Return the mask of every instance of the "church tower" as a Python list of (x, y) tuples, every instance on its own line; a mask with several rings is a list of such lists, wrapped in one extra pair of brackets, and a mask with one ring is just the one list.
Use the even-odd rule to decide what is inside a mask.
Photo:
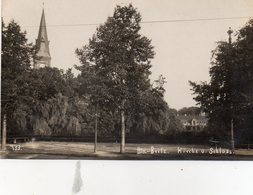
[(49, 67), (51, 66), (51, 58), (49, 48), (49, 42), (47, 34), (46, 23), (44, 11), (44, 7), (43, 9), (40, 24), (39, 30), (38, 37), (36, 40), (36, 58), (34, 64), (34, 68)]

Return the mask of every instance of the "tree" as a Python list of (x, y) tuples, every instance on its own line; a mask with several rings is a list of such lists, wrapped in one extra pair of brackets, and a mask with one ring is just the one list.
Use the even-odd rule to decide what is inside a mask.
[(150, 83), (149, 79), (151, 64), (150, 60), (154, 57), (154, 52), (149, 39), (139, 33), (141, 17), (140, 13), (130, 4), (129, 6), (117, 6), (112, 17), (109, 17), (105, 23), (97, 28), (97, 31), (89, 41), (89, 44), (80, 49), (75, 50), (81, 62), (83, 71), (88, 68), (93, 69), (95, 77), (95, 79), (98, 83), (95, 91), (98, 92), (98, 88), (102, 89), (102, 102), (109, 103), (109, 107), (114, 108), (117, 110), (121, 117), (121, 145), (120, 150), (123, 154), (125, 145), (125, 123), (126, 111), (128, 107), (131, 107), (131, 103), (135, 101), (136, 97), (140, 96), (142, 93), (150, 88)]
[(237, 40), (233, 43), (219, 42), (217, 47), (213, 52), (212, 65), (209, 72), (211, 78), (210, 83), (204, 82), (199, 84), (192, 82), (189, 82), (196, 97), (194, 98), (204, 111), (208, 113), (209, 121), (209, 128), (214, 135), (221, 138), (230, 134), (231, 123), (231, 119), (233, 119), (236, 132), (236, 138), (241, 141), (250, 135), (253, 139), (252, 128), (252, 113), (253, 109), (252, 105), (253, 75), (253, 61), (252, 57), (253, 43), (253, 20), (250, 20), (237, 34)]
[(199, 115), (201, 113), (201, 109), (198, 107), (183, 107), (182, 109), (178, 110), (178, 114), (181, 115)]
[(63, 93), (67, 96), (70, 97), (78, 96), (79, 82), (78, 78), (74, 76), (73, 72), (72, 74), (72, 69), (70, 68), (68, 69), (67, 69), (65, 73), (62, 74), (64, 87), (65, 88)]
[(24, 119), (29, 111), (30, 111), (30, 107), (26, 104), (30, 102), (30, 97), (26, 95), (25, 91), (29, 87), (26, 82), (27, 79), (29, 79), (29, 74), (32, 61), (34, 56), (35, 50), (33, 45), (27, 41), (26, 32), (21, 31), (20, 26), (13, 20), (6, 26), (2, 19), (2, 49), (1, 53), (2, 61), (1, 84), (1, 108), (2, 116), (6, 115), (7, 122), (8, 134), (11, 132), (9, 128), (15, 128), (18, 124), (20, 128), (18, 129), (25, 129), (26, 123)]
[(248, 143), (253, 141), (253, 21), (252, 19), (242, 28), (241, 28), (237, 34), (237, 41), (235, 42), (236, 54), (236, 62), (237, 66), (235, 68), (235, 75), (234, 86), (236, 86), (236, 90), (234, 95), (236, 98), (235, 108), (236, 110), (237, 127), (240, 134), (236, 136), (243, 142), (248, 142)]
[(22, 32), (20, 26), (16, 22), (12, 21), (6, 26), (2, 20), (2, 50), (1, 54), (2, 60), (2, 72), (1, 77), (2, 75), (1, 82), (2, 88), (1, 95), (2, 105), (1, 103), (2, 112), (10, 115), (24, 98), (23, 88), (19, 87), (23, 85), (24, 77), (28, 78), (28, 74), (34, 54), (34, 46), (27, 42), (26, 32)]

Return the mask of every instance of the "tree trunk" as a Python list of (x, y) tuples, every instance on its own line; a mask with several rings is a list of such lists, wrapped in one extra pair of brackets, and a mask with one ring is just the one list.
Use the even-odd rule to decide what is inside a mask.
[(231, 150), (233, 155), (235, 153), (235, 149), (234, 136), (234, 122), (232, 117), (231, 122)]
[(123, 109), (121, 111), (121, 142), (120, 149), (120, 153), (124, 153), (125, 151), (125, 113)]
[(98, 119), (97, 111), (96, 109), (95, 118), (95, 135), (94, 148), (94, 153), (98, 152), (97, 151), (97, 133)]
[(3, 121), (2, 136), (2, 144), (1, 148), (2, 150), (6, 150), (6, 114), (4, 114)]

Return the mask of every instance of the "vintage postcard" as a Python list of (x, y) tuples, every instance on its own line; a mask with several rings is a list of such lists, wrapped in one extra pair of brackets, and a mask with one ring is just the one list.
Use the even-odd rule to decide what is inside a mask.
[(191, 0), (187, 1), (167, 0), (152, 1), (148, 0), (106, 0), (102, 1), (82, 0), (64, 0), (60, 1), (38, 0), (2, 0), (1, 91), (1, 142), (0, 159), (84, 159), (107, 160), (253, 160), (253, 0), (240, 0), (236, 1), (224, 0), (211, 1)]

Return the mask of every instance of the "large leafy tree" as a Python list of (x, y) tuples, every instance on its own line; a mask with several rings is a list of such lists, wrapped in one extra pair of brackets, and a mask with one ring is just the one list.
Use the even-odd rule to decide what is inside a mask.
[[(2, 20), (2, 48), (1, 55), (2, 59), (1, 86), (1, 112), (7, 114), (7, 119), (12, 118), (14, 111), (19, 107), (21, 103), (28, 100), (24, 94), (24, 88), (29, 86), (25, 84), (25, 80), (29, 78), (28, 74), (29, 74), (30, 67), (34, 54), (34, 48), (32, 44), (28, 43), (26, 36), (26, 32), (22, 32), (20, 26), (16, 22), (12, 21), (6, 26)], [(24, 105), (22, 109), (29, 109)]]
[(121, 152), (124, 152), (125, 140), (125, 122), (126, 112), (135, 98), (140, 96), (145, 91), (149, 89), (150, 85), (149, 79), (151, 64), (150, 60), (153, 58), (154, 54), (153, 48), (151, 45), (151, 40), (140, 34), (140, 28), (141, 14), (131, 5), (122, 7), (117, 6), (112, 17), (109, 17), (106, 22), (98, 27), (96, 32), (89, 41), (89, 44), (80, 49), (77, 49), (76, 52), (82, 64), (82, 69), (84, 70), (88, 68), (93, 69), (97, 86), (95, 91), (98, 93), (102, 93), (100, 97), (103, 97), (100, 103), (109, 103), (110, 107), (118, 111), (121, 119)]
[(203, 82), (199, 84), (192, 82), (190, 84), (196, 96), (194, 98), (204, 111), (208, 113), (209, 121), (209, 130), (216, 136), (222, 138), (229, 136), (231, 125), (231, 121), (233, 118), (233, 123), (235, 130), (237, 140), (242, 140), (246, 137), (248, 139), (252, 139), (253, 123), (252, 117), (253, 109), (252, 105), (253, 75), (253, 20), (250, 20), (243, 28), (238, 31), (236, 41), (232, 43), (224, 42), (219, 42), (217, 47), (213, 52), (213, 56), (211, 64), (212, 65), (209, 72), (211, 79), (209, 83)]
[(236, 99), (235, 105), (237, 122), (237, 126), (238, 126), (237, 130), (239, 134), (238, 137), (241, 141), (248, 142), (253, 141), (253, 20), (251, 19), (243, 28), (239, 30), (236, 43), (235, 41), (236, 55), (235, 63), (237, 64), (235, 68), (235, 73), (234, 75), (235, 79), (233, 84), (236, 89), (234, 95)]

